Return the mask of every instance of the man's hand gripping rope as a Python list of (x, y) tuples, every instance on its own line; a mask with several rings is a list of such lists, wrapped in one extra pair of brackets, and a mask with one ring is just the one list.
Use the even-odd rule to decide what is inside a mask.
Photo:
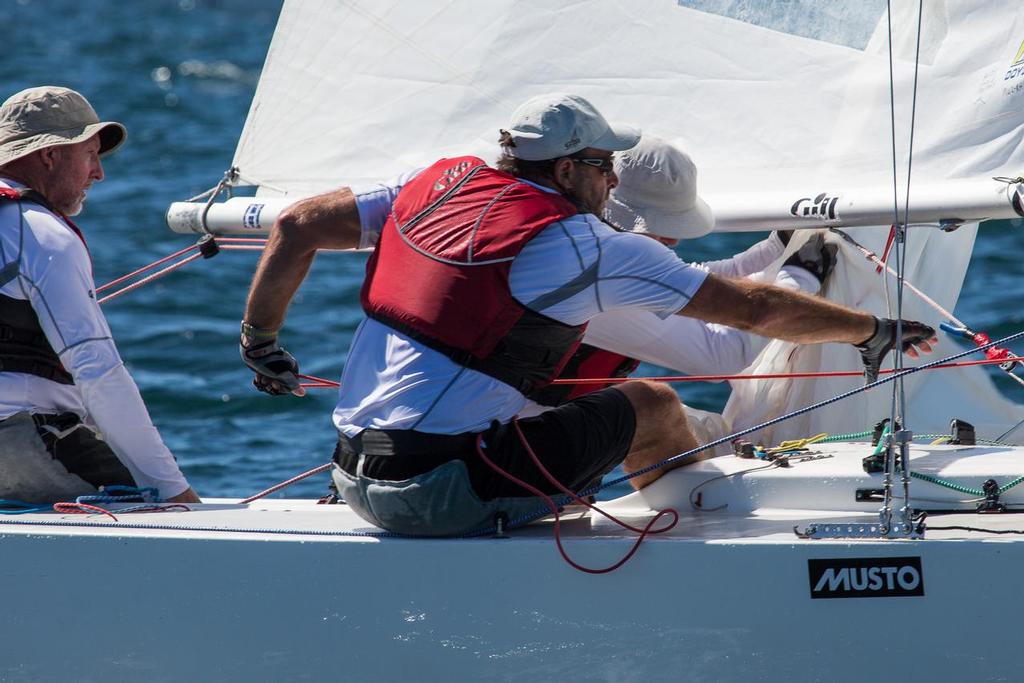
[(299, 396), (305, 396), (305, 389), (301, 387), (297, 374), (299, 367), (295, 357), (278, 345), (277, 334), (278, 330), (259, 328), (243, 320), (241, 327), (241, 332), (239, 350), (242, 361), (256, 373), (252, 383), (256, 389), (272, 395), (280, 395), (289, 393)]
[(897, 321), (892, 319), (875, 317), (875, 333), (862, 343), (854, 345), (860, 352), (867, 385), (877, 381), (881, 364), (886, 356), (897, 344), (897, 323), (900, 322), (901, 331), (902, 351), (913, 358), (917, 358), (920, 352), (931, 353), (931, 345), (937, 343), (936, 331), (931, 327), (923, 323), (905, 320)]

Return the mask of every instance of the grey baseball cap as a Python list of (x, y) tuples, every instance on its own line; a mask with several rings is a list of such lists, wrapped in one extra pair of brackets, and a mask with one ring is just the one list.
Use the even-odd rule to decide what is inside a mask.
[(563, 93), (550, 93), (531, 98), (517, 108), (513, 113), (506, 129), (515, 145), (506, 147), (506, 151), (514, 157), (525, 160), (542, 160), (555, 159), (571, 155), (586, 148), (592, 148), (614, 152), (628, 149), (636, 145), (641, 135), (639, 130), (624, 126), (611, 126), (589, 101), (580, 96)]
[(100, 157), (111, 153), (123, 143), (128, 132), (120, 122), (100, 121), (95, 111), (83, 95), (73, 90), (57, 86), (42, 86), (23, 90), (8, 98), (0, 107), (0, 166), (47, 147), (72, 144), (85, 141), (98, 133), (100, 137)]

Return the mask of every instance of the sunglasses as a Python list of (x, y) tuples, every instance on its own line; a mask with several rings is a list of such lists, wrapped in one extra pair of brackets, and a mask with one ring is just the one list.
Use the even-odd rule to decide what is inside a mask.
[(597, 168), (606, 177), (610, 176), (614, 170), (614, 157), (591, 158), (570, 156), (569, 159), (575, 163), (582, 163)]

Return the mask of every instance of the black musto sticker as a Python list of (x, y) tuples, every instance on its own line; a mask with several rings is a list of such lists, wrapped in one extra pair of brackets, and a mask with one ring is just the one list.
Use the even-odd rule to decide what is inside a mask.
[(920, 557), (897, 557), (893, 558), (865, 558), (809, 559), (808, 563), (811, 598), (862, 598), (924, 596), (924, 580)]

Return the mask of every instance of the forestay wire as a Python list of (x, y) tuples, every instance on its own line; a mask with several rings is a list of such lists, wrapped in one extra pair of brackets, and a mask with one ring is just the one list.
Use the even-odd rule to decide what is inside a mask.
[[(883, 524), (888, 528), (892, 506), (892, 480), (895, 469), (894, 437), (900, 434), (900, 456), (904, 459), (908, 458), (907, 427), (903, 422), (906, 415), (906, 399), (903, 378), (903, 302), (907, 228), (909, 221), (909, 200), (913, 153), (913, 140), (916, 112), (916, 103), (923, 10), (923, 0), (919, 0), (911, 110), (907, 163), (906, 194), (902, 221), (899, 212), (899, 201), (896, 138), (895, 83), (892, 29), (892, 1), (887, 0), (887, 19), (890, 97), (890, 119), (892, 150), (893, 199), (893, 225), (896, 262), (897, 300), (895, 315), (896, 323), (896, 343), (893, 354), (893, 366), (895, 370), (890, 413), (890, 424), (893, 430), (886, 453), (883, 516)], [(901, 463), (904, 499), (909, 506), (909, 461)], [(889, 301), (888, 288), (888, 277), (884, 281), (887, 305)], [(903, 511), (909, 513), (909, 507)]]

